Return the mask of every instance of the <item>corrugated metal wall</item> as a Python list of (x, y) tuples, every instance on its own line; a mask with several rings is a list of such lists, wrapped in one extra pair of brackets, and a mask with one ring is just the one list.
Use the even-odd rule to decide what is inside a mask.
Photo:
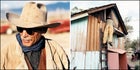
[(85, 48), (89, 51), (92, 51), (99, 50), (99, 25), (97, 21), (99, 21), (96, 19), (98, 18), (90, 15), (89, 16), (88, 29), (87, 43), (87, 48)]
[(99, 51), (88, 51), (86, 52), (71, 52), (71, 62), (70, 60), (71, 63), (70, 68), (72, 69), (76, 68), (77, 69), (100, 69), (100, 64), (99, 55)]
[[(88, 22), (89, 20), (88, 24), (87, 39), (87, 46), (86, 50), (89, 51), (99, 51), (100, 49), (100, 44), (103, 42), (101, 41), (103, 40), (99, 39), (103, 37), (103, 34), (105, 23), (103, 20), (104, 16), (104, 13), (102, 12), (98, 12), (100, 13), (97, 13), (89, 15), (89, 19)], [(102, 30), (101, 32), (99, 31)]]
[[(73, 68), (78, 69), (100, 69), (100, 59), (99, 61), (100, 53), (100, 49), (102, 46), (103, 33), (105, 28), (106, 22), (106, 17), (108, 13), (108, 15), (114, 14), (113, 12), (110, 14), (110, 12), (108, 12), (107, 14), (106, 10), (104, 10), (96, 13), (92, 13), (87, 16), (89, 17), (85, 17), (74, 20), (71, 22), (71, 26), (70, 30), (71, 34), (71, 56), (70, 63), (71, 61), (70, 65), (71, 64), (70, 68), (73, 69)], [(120, 45), (120, 40), (117, 39), (119, 38), (115, 36), (114, 42), (113, 42), (116, 46), (117, 49), (118, 45), (119, 43)], [(113, 15), (114, 20), (116, 20), (115, 23), (116, 27), (118, 27), (118, 22), (115, 15)]]
[[(114, 38), (112, 39), (117, 41), (114, 41), (114, 46), (115, 48), (124, 49), (124, 37), (119, 37), (113, 36)], [(114, 27), (118, 28), (118, 30), (122, 32), (123, 31), (121, 25), (120, 27), (120, 23), (118, 19), (116, 14), (115, 14), (114, 10), (111, 10), (111, 13), (114, 24)], [(117, 40), (118, 38), (118, 42)]]
[(105, 27), (105, 23), (106, 23), (104, 20), (104, 15), (105, 17), (104, 13), (105, 15), (104, 11), (102, 11), (97, 13), (91, 14), (88, 15), (90, 16), (82, 18), (75, 20), (70, 23), (72, 23), (71, 26), (70, 30), (71, 32), (71, 47), (72, 51), (99, 51), (100, 47), (100, 45), (102, 42), (101, 38), (103, 37), (103, 32)]
[(73, 69), (75, 67), (77, 69), (99, 69), (99, 65), (100, 67), (99, 62), (100, 64), (99, 59), (99, 51), (89, 51), (86, 49), (87, 37), (87, 29), (88, 21), (88, 17), (83, 17), (85, 18), (81, 18), (77, 20), (75, 20), (71, 22), (71, 31), (70, 29), (71, 33), (71, 61), (70, 59), (71, 64), (70, 68)]
[[(99, 56), (100, 44), (100, 37), (103, 37), (101, 36), (100, 36), (100, 29), (101, 27), (101, 31), (104, 31), (105, 22), (102, 21), (104, 16), (104, 14), (105, 13), (101, 12), (97, 14), (92, 14), (91, 16), (91, 14), (87, 17), (82, 18), (75, 20), (71, 22), (71, 31), (70, 29), (71, 33), (71, 60), (70, 58), (71, 65), (71, 69), (75, 68), (78, 69), (100, 69), (100, 60), (99, 58), (100, 54)], [(101, 33), (102, 34), (104, 33)]]
[(87, 27), (88, 17), (83, 17), (85, 18), (81, 18), (77, 20), (72, 21), (71, 24), (70, 33), (71, 31), (70, 35), (71, 33), (71, 50), (74, 51), (85, 51), (86, 49), (86, 43), (87, 31)]

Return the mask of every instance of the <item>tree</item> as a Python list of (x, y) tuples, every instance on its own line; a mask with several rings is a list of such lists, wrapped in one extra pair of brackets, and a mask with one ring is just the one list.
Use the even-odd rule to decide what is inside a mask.
[(131, 17), (125, 17), (124, 21), (128, 34), (126, 37), (125, 35), (125, 49), (128, 50), (126, 49), (131, 48), (131, 42), (130, 37), (129, 39), (129, 34), (133, 32), (133, 27), (128, 24), (131, 20)]
[(139, 39), (135, 39), (137, 40), (132, 41), (131, 45), (129, 46), (135, 50), (140, 50), (140, 45), (139, 47), (140, 44)]
[(71, 13), (72, 14), (83, 11), (83, 9), (81, 9), (76, 6), (72, 8)]
[(132, 33), (133, 31), (133, 27), (128, 24), (131, 20), (131, 17), (126, 17), (124, 20), (125, 26), (126, 24), (126, 28), (128, 32), (128, 33)]
[(125, 36), (125, 49), (127, 50), (129, 48), (133, 48), (133, 50), (140, 50), (140, 45), (139, 38), (135, 40), (131, 41), (129, 37), (130, 33), (134, 32), (133, 31), (133, 27), (128, 24), (131, 20), (131, 17), (126, 17), (124, 20), (126, 26), (127, 32), (128, 30), (128, 34), (129, 35)]
[(131, 42), (130, 38), (126, 38), (125, 36), (125, 48), (126, 50), (130, 48), (131, 48)]

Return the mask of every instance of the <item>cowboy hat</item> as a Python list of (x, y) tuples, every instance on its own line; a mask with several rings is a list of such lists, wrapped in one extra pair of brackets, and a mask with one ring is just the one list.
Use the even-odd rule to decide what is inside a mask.
[(10, 23), (14, 24), (16, 26), (25, 28), (29, 28), (42, 27), (46, 27), (50, 28), (55, 27), (61, 24), (56, 22), (56, 23), (47, 24), (47, 10), (45, 6), (45, 5), (38, 3), (32, 2), (28, 2), (30, 3), (25, 4), (24, 8), (23, 6), (22, 12), (20, 16), (13, 13), (6, 13), (6, 17)]

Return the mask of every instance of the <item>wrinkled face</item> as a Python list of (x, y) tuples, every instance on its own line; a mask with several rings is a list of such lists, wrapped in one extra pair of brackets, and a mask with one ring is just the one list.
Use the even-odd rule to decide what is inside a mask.
[(41, 36), (42, 35), (38, 32), (33, 32), (33, 34), (31, 35), (28, 34), (26, 30), (23, 30), (23, 32), (20, 32), (20, 34), (22, 42), (23, 45), (29, 47), (36, 43), (40, 38)]
[(19, 32), (21, 37), (22, 43), (24, 46), (29, 47), (36, 43), (40, 38), (42, 33), (46, 33), (46, 32), (48, 28), (44, 27), (45, 28), (40, 27), (42, 28), (27, 28), (17, 27), (17, 31)]

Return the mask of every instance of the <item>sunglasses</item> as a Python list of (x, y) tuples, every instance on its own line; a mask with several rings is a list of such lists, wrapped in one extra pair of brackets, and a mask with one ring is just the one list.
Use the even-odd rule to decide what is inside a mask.
[(41, 28), (27, 28), (17, 27), (17, 31), (21, 33), (24, 31), (22, 30), (26, 30), (26, 31), (29, 35), (33, 35), (34, 33), (35, 32), (46, 33), (46, 32), (48, 28), (45, 27)]

